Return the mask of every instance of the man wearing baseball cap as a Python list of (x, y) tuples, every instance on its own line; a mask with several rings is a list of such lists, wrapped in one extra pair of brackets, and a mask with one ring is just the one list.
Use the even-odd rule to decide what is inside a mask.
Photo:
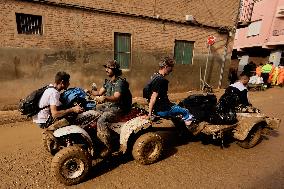
[(97, 136), (104, 144), (106, 148), (100, 155), (104, 157), (107, 156), (111, 153), (112, 149), (111, 138), (110, 132), (109, 125), (116, 120), (120, 116), (127, 113), (131, 110), (132, 101), (132, 97), (131, 93), (129, 89), (129, 85), (125, 78), (121, 78), (122, 72), (120, 66), (116, 60), (110, 60), (104, 65), (106, 73), (109, 78), (105, 80), (103, 86), (98, 90), (95, 88), (92, 89), (91, 94), (95, 96), (99, 96), (96, 100), (100, 103), (97, 107), (96, 110), (102, 113), (97, 122)]

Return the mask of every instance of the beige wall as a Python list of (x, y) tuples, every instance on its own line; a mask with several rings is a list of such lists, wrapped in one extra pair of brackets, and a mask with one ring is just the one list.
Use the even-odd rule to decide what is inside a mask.
[[(208, 72), (208, 82), (217, 88), (220, 72), (220, 68), (226, 39), (226, 35), (217, 33), (216, 30), (187, 25), (133, 17), (86, 11), (75, 9), (69, 9), (52, 6), (48, 6), (41, 4), (34, 4), (9, 0), (0, 5), (0, 17), (3, 23), (0, 28), (1, 33), (0, 42), (0, 81), (7, 85), (7, 90), (14, 91), (17, 85), (8, 85), (8, 81), (16, 84), (20, 84), (20, 89), (17, 94), (13, 93), (18, 98), (27, 93), (33, 88), (36, 88), (45, 83), (53, 81), (54, 74), (59, 70), (65, 70), (71, 73), (71, 81), (74, 86), (79, 86), (86, 87), (93, 81), (101, 84), (105, 75), (102, 65), (108, 60), (113, 58), (114, 32), (124, 32), (131, 33), (132, 37), (132, 60), (129, 71), (124, 72), (125, 77), (129, 80), (131, 88), (135, 96), (140, 96), (142, 88), (152, 73), (156, 70), (159, 59), (166, 55), (173, 56), (174, 40), (184, 40), (195, 41), (193, 65), (177, 65), (173, 74), (169, 77), (171, 92), (182, 92), (199, 88), (199, 75), (200, 67), (204, 70), (207, 54), (206, 39), (208, 35), (212, 35), (216, 36), (217, 40), (216, 44), (212, 47), (212, 54), (209, 59)], [(44, 31), (42, 36), (26, 35), (18, 35), (16, 29), (15, 12), (29, 14), (42, 15)], [(228, 59), (225, 69), (226, 74), (229, 61)], [(224, 77), (224, 84), (226, 84), (226, 77)], [(228, 58), (231, 52), (229, 47)], [(229, 46), (231, 48), (231, 40)]]

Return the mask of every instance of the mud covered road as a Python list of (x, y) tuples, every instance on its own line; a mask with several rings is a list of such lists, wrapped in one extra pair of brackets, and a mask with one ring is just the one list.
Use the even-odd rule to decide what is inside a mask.
[[(144, 188), (236, 188), (252, 189), (255, 188), (259, 189), (266, 188), (277, 189), (284, 188), (284, 95), (284, 88), (275, 88), (262, 92), (251, 92), (250, 98), (253, 104), (268, 115), (278, 117), (282, 119), (281, 127), (278, 132), (273, 132), (269, 136), (265, 137), (261, 144), (249, 150), (243, 149), (233, 143), (223, 150), (218, 146), (211, 144), (204, 145), (199, 141), (194, 141), (181, 145), (168, 145), (166, 152), (162, 160), (155, 164), (146, 166), (140, 165), (131, 160), (119, 159), (115, 159), (110, 162), (100, 163), (93, 167), (89, 180), (76, 186), (67, 187), (59, 183), (51, 176), (50, 169), (51, 156), (44, 152), (41, 143), (41, 134), (42, 130), (38, 128), (29, 121), (15, 122), (17, 116), (17, 112), (4, 112), (0, 113), (1, 120), (5, 119), (7, 120), (11, 119), (14, 123), (6, 124), (0, 123), (0, 189), (31, 188), (52, 188), (56, 189), (67, 188), (86, 189), (103, 188), (107, 189)], [(168, 143), (176, 144), (174, 139)]]

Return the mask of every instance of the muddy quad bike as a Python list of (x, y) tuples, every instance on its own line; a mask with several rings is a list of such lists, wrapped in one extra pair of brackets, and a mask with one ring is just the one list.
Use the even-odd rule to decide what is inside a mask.
[[(45, 145), (47, 150), (54, 155), (51, 165), (51, 169), (55, 177), (62, 183), (66, 185), (72, 185), (77, 184), (86, 179), (86, 177), (92, 166), (92, 160), (103, 158), (99, 155), (103, 149), (102, 145), (97, 138), (96, 131), (96, 119), (83, 126), (73, 125), (69, 125), (60, 128), (51, 133), (46, 134), (51, 136), (45, 136)], [(113, 123), (110, 127), (113, 133), (113, 139), (112, 143), (114, 144), (115, 153), (122, 155), (130, 152), (135, 160), (139, 163), (145, 165), (155, 163), (161, 156), (163, 149), (163, 142), (162, 137), (153, 130), (152, 127), (151, 121), (145, 119), (140, 116), (143, 110), (134, 106), (130, 113), (119, 119), (117, 123)]]
[(215, 139), (221, 139), (221, 148), (224, 144), (223, 138), (227, 136), (232, 136), (240, 147), (248, 149), (253, 147), (260, 143), (262, 139), (262, 134), (266, 134), (268, 130), (278, 129), (281, 121), (277, 118), (271, 118), (263, 114), (257, 113), (237, 113), (237, 123), (233, 124), (223, 125), (217, 125), (211, 124), (207, 122), (202, 122), (199, 124), (203, 124), (203, 129), (199, 133), (210, 135)]
[[(263, 114), (257, 113), (237, 113), (237, 122), (234, 124), (225, 124), (219, 125), (210, 123), (205, 121), (194, 123), (190, 127), (185, 127), (184, 123), (180, 119), (174, 118), (167, 119), (163, 118), (159, 118), (159, 120), (152, 123), (151, 127), (157, 130), (162, 130), (162, 128), (168, 128), (183, 130), (183, 132), (187, 132), (191, 135), (184, 135), (186, 136), (195, 137), (198, 135), (203, 135), (211, 137), (219, 142), (221, 148), (224, 148), (224, 139), (232, 139), (241, 147), (247, 149), (251, 148), (255, 146), (261, 142), (263, 134), (267, 134), (271, 130), (275, 130), (279, 128), (280, 122), (279, 118), (271, 118)], [(197, 130), (194, 128), (198, 127)], [(183, 133), (178, 132), (182, 135)], [(186, 128), (186, 130), (186, 131), (183, 129)]]
[[(180, 105), (189, 109), (193, 114), (197, 120), (193, 126), (193, 130), (189, 127), (189, 132), (191, 132), (195, 135), (200, 134), (204, 134), (210, 136), (214, 139), (218, 139), (221, 140), (221, 147), (223, 147), (224, 141), (223, 142), (224, 137), (228, 138), (232, 138), (237, 141), (237, 144), (241, 147), (246, 149), (251, 148), (260, 143), (262, 138), (262, 134), (267, 133), (267, 130), (278, 129), (280, 124), (280, 119), (276, 118), (271, 118), (263, 114), (262, 115), (258, 109), (249, 106), (245, 107), (240, 105), (235, 107), (236, 113), (232, 114), (230, 112), (226, 114), (220, 114), (216, 113), (216, 108), (217, 100), (215, 94), (204, 94), (192, 95), (182, 101), (181, 101)], [(198, 127), (198, 132), (194, 131), (194, 127)], [(219, 123), (216, 123), (216, 118), (219, 118)], [(230, 100), (229, 103), (233, 103)], [(218, 103), (220, 106), (220, 101)]]

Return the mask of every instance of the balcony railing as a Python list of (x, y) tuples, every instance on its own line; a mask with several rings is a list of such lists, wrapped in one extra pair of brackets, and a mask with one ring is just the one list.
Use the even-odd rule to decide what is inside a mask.
[(241, 3), (239, 19), (238, 24), (238, 28), (244, 27), (248, 26), (251, 21), (252, 13), (253, 13), (254, 3), (255, 3), (254, 0), (242, 0)]

